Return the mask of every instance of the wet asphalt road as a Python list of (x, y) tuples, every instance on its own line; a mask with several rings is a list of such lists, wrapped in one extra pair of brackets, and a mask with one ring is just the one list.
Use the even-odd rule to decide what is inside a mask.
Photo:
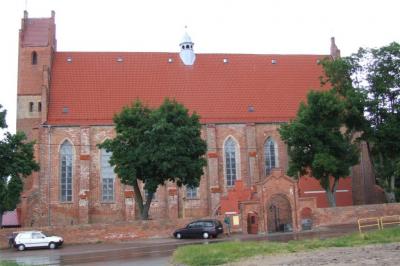
[(59, 249), (53, 250), (44, 249), (36, 250), (29, 250), (21, 252), (14, 249), (2, 250), (0, 253), (0, 260), (4, 260), (15, 261), (22, 264), (29, 265), (97, 265), (101, 266), (110, 265), (127, 265), (150, 266), (167, 265), (173, 252), (178, 246), (192, 244), (210, 244), (223, 241), (287, 241), (295, 239), (322, 238), (337, 236), (357, 231), (353, 225), (348, 227), (338, 227), (327, 230), (306, 232), (298, 234), (288, 233), (282, 233), (266, 235), (244, 235), (240, 234), (229, 237), (222, 236), (217, 239), (206, 240), (200, 239), (188, 239), (178, 240), (171, 238), (155, 239), (137, 240), (137, 241), (109, 244), (111, 243), (67, 245)]

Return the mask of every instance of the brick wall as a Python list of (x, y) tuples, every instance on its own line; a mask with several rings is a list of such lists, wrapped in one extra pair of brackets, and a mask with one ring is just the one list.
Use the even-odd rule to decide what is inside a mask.
[[(100, 153), (97, 145), (108, 138), (113, 138), (115, 134), (113, 126), (96, 126), (86, 127), (43, 127), (36, 130), (39, 139), (38, 152), (41, 168), (36, 181), (32, 177), (26, 182), (37, 189), (25, 191), (26, 198), (33, 197), (28, 194), (39, 195), (40, 200), (28, 201), (22, 207), (23, 225), (48, 225), (49, 215), (52, 225), (96, 223), (107, 223), (129, 221), (134, 220), (138, 216), (133, 197), (126, 197), (133, 189), (120, 183), (119, 178), (115, 179), (115, 200), (110, 203), (102, 202), (101, 192)], [(264, 165), (264, 143), (271, 136), (277, 144), (280, 171), (285, 173), (288, 162), (288, 157), (286, 151), (286, 145), (280, 140), (278, 130), (279, 124), (220, 124), (202, 126), (202, 137), (207, 139), (208, 147), (207, 156), (208, 164), (204, 170), (204, 174), (200, 181), (199, 194), (196, 199), (186, 199), (186, 188), (177, 188), (175, 184), (169, 183), (158, 189), (150, 210), (150, 217), (154, 219), (165, 218), (200, 217), (217, 214), (220, 207), (220, 198), (226, 196), (228, 191), (232, 189), (226, 186), (224, 167), (224, 141), (229, 137), (233, 137), (238, 145), (238, 161), (240, 165), (237, 178), (243, 181), (245, 185), (266, 181)], [(74, 151), (73, 184), (73, 192), (72, 201), (67, 203), (60, 203), (60, 168), (59, 153), (60, 145), (66, 140), (72, 142)], [(294, 193), (297, 189), (293, 184), (289, 185), (281, 180), (276, 179), (278, 190), (269, 191), (271, 188), (265, 187), (266, 195), (271, 195), (281, 190), (286, 194)], [(291, 201), (291, 206), (297, 205)], [(177, 192), (169, 194), (173, 190)]]
[(66, 245), (70, 244), (87, 243), (112, 242), (119, 241), (129, 241), (141, 238), (171, 237), (174, 230), (182, 227), (191, 221), (191, 217), (186, 219), (176, 219), (172, 220), (168, 219), (140, 221), (136, 221), (127, 223), (97, 224), (76, 225), (68, 226), (35, 227), (19, 228), (14, 228), (0, 229), (0, 248), (8, 248), (7, 236), (16, 231), (31, 230), (40, 230), (44, 232), (48, 235), (57, 235), (63, 237)]
[(364, 205), (352, 206), (329, 208), (318, 208), (312, 209), (312, 218), (314, 226), (328, 226), (342, 224), (356, 224), (358, 219), (363, 218), (377, 217), (395, 215), (400, 215), (400, 203), (392, 203), (390, 204), (384, 204)]

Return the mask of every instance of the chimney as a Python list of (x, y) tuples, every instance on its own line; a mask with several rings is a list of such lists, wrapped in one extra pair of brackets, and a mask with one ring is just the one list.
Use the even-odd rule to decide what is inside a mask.
[(51, 17), (54, 18), (55, 16), (55, 11), (53, 9), (51, 12)]
[(335, 41), (335, 37), (331, 37), (331, 41), (330, 54), (332, 58), (337, 59), (335, 58), (340, 58), (340, 50), (336, 45)]

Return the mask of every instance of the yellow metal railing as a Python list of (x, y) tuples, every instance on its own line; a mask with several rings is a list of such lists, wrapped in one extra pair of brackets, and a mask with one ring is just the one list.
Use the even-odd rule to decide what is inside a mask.
[(376, 228), (381, 229), (380, 218), (378, 217), (374, 217), (372, 218), (366, 218), (358, 219), (358, 222), (359, 232), (362, 233), (362, 228), (369, 227), (378, 227)]
[(400, 225), (400, 215), (395, 215), (391, 216), (386, 216), (378, 217), (364, 218), (358, 219), (358, 222), (359, 232), (362, 233), (362, 228), (371, 227), (375, 227), (378, 229), (382, 229), (387, 225), (391, 225), (396, 224)]
[(400, 215), (395, 215), (391, 216), (385, 216), (380, 218), (381, 228), (383, 229), (385, 224), (386, 225), (399, 224), (400, 224)]

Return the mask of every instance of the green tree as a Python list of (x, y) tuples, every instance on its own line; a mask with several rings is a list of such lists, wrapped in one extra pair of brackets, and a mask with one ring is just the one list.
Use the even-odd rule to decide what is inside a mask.
[[(163, 185), (168, 181), (176, 182), (178, 186), (185, 185), (192, 187), (198, 186), (206, 162), (203, 156), (206, 151), (206, 142), (201, 139), (199, 117), (195, 112), (191, 116), (185, 107), (177, 102), (166, 99), (159, 108), (151, 109), (143, 105), (139, 100), (128, 107), (124, 107), (122, 111), (114, 117), (116, 137), (102, 143), (98, 146), (112, 152), (110, 164), (115, 166), (115, 172), (124, 184), (133, 186), (136, 204), (140, 212), (141, 219), (149, 219), (148, 213), (153, 196), (159, 185)], [(139, 186), (139, 181), (143, 182), (146, 193), (145, 202)]]
[(346, 112), (346, 102), (333, 90), (320, 92), (310, 91), (307, 97), (307, 104), (301, 103), (296, 118), (288, 124), (283, 124), (279, 130), (282, 139), (288, 146), (288, 151), (290, 158), (288, 174), (295, 177), (302, 175), (308, 174), (319, 180), (322, 187), (326, 192), (327, 198), (330, 206), (336, 206), (336, 197), (335, 193), (338, 185), (339, 179), (347, 177), (350, 172), (350, 167), (358, 163), (358, 150), (356, 145), (352, 141), (352, 135), (350, 130), (344, 130), (345, 123), (347, 118)]
[(353, 81), (358, 84), (366, 96), (366, 105), (365, 113), (370, 125), (370, 129), (367, 137), (370, 144), (370, 151), (372, 156), (375, 173), (378, 181), (384, 188), (389, 202), (394, 201), (394, 193), (400, 184), (400, 178), (399, 171), (395, 171), (400, 163), (400, 44), (394, 42), (386, 46), (374, 49), (360, 49), (357, 54), (352, 55), (350, 59), (353, 65)]
[[(20, 200), (20, 194), (23, 188), (22, 178), (28, 176), (34, 171), (39, 170), (39, 166), (34, 159), (34, 155), (33, 148), (34, 142), (26, 142), (27, 138), (23, 132), (19, 132), (13, 134), (6, 132), (0, 142), (0, 225), (2, 222), (2, 216), (5, 210), (6, 211), (15, 209)], [(0, 104), (0, 125), (2, 129), (7, 128), (6, 121), (5, 123), (6, 110), (1, 110), (2, 106)]]
[(322, 86), (329, 85), (330, 90), (340, 98), (344, 105), (343, 116), (346, 133), (352, 137), (354, 141), (365, 140), (370, 132), (369, 129), (369, 123), (365, 117), (364, 114), (367, 96), (365, 94), (363, 89), (356, 85), (360, 84), (354, 81), (353, 73), (358, 69), (356, 64), (354, 64), (353, 58), (349, 57), (339, 58), (334, 60), (327, 58), (322, 60), (321, 64), (323, 67), (325, 75), (321, 79)]

